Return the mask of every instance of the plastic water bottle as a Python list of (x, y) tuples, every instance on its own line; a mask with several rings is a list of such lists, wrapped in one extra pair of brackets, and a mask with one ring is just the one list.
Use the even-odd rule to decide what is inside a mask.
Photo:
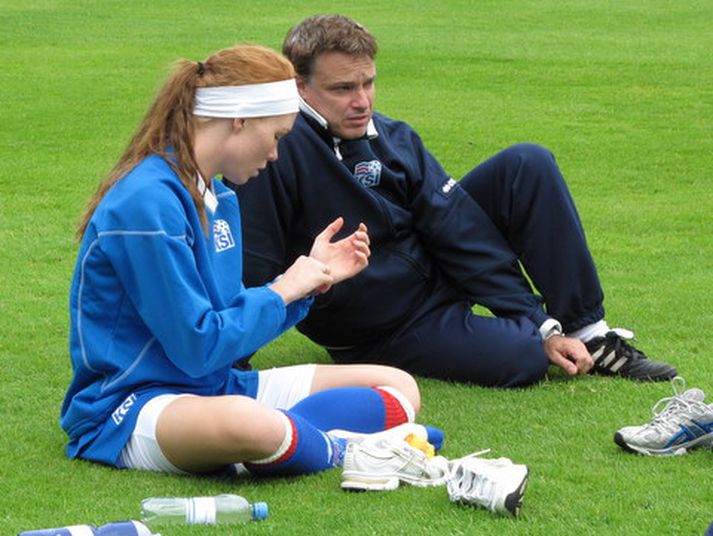
[(268, 506), (265, 502), (250, 503), (244, 498), (238, 495), (230, 494), (224, 494), (213, 497), (171, 498), (158, 497), (144, 499), (141, 503), (141, 520), (150, 526), (159, 525), (194, 524), (232, 524), (243, 523), (253, 520), (261, 520), (268, 517)]
[(22, 532), (17, 536), (161, 536), (159, 535), (152, 535), (151, 531), (142, 523), (135, 521), (122, 521), (105, 524), (97, 528), (91, 525), (76, 525), (47, 529), (34, 530)]

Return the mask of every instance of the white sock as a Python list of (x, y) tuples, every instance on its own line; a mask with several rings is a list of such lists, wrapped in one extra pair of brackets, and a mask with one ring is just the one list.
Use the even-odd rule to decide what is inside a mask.
[(603, 319), (567, 334), (568, 337), (575, 338), (585, 343), (597, 337), (603, 336), (611, 330), (606, 321)]
[(288, 417), (281, 412), (278, 412), (285, 428), (285, 437), (275, 453), (265, 458), (259, 460), (251, 461), (252, 464), (261, 465), (273, 463), (285, 454), (292, 444), (293, 438), (292, 425)]

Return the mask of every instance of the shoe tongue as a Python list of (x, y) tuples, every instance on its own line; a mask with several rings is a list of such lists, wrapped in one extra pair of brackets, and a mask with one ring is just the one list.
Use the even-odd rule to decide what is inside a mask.
[(682, 394), (682, 398), (686, 400), (698, 402), (703, 402), (705, 398), (705, 393), (701, 389), (697, 388), (692, 388), (687, 390)]

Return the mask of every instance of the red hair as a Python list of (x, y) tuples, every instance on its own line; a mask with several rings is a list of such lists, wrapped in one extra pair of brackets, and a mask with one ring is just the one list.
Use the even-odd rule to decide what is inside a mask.
[(255, 45), (238, 45), (216, 52), (201, 63), (180, 59), (172, 73), (161, 88), (120, 158), (89, 201), (77, 230), (77, 234), (81, 239), (94, 212), (108, 190), (150, 154), (157, 154), (164, 157), (191, 194), (203, 224), (206, 225), (205, 206), (196, 184), (196, 178), (199, 172), (193, 149), (195, 124), (196, 119), (193, 115), (195, 91), (198, 87), (234, 86), (271, 82), (295, 78), (294, 69), (289, 61), (271, 49)]

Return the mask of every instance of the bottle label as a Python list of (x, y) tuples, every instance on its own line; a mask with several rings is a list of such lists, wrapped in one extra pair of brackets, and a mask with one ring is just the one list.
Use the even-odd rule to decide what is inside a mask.
[(214, 497), (195, 497), (187, 499), (186, 512), (186, 524), (216, 524), (216, 502)]

